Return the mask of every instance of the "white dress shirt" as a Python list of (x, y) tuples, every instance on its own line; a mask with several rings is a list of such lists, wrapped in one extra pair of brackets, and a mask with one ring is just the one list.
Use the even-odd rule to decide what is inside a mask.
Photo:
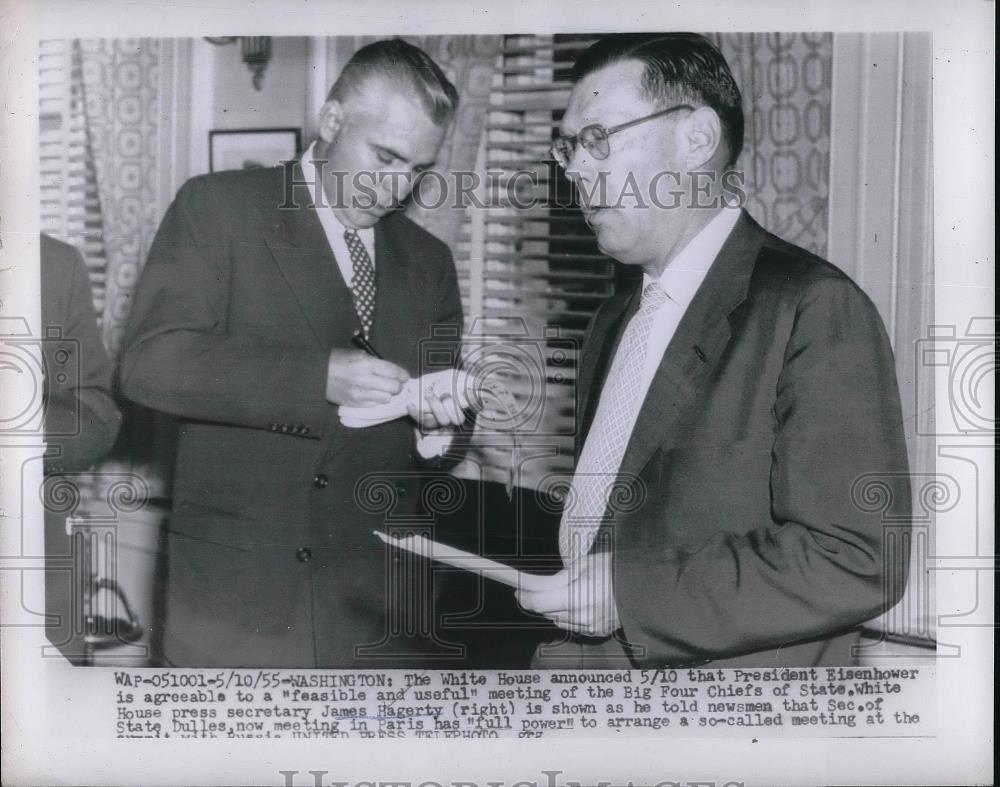
[[(344, 237), (345, 228), (329, 206), (313, 160), (315, 151), (315, 141), (309, 145), (300, 160), (304, 181), (309, 184), (313, 198), (313, 204), (343, 279), (349, 288), (353, 288), (353, 265), (348, 247)], [(423, 433), (418, 426), (415, 430), (417, 450), (423, 458), (428, 459), (442, 455), (452, 442), (453, 433), (448, 427)], [(358, 235), (370, 258), (374, 269), (377, 264), (375, 252), (375, 238), (374, 227), (356, 230)]]
[[(700, 231), (668, 265), (659, 278), (659, 284), (669, 297), (656, 313), (647, 346), (643, 376), (639, 393), (640, 400), (644, 400), (651, 383), (680, 322), (718, 254), (740, 216), (740, 208), (724, 208)], [(643, 275), (643, 289), (655, 280), (647, 274)]]
[[(315, 141), (307, 149), (301, 158), (300, 164), (305, 181), (309, 183), (317, 213), (343, 278), (348, 287), (352, 287), (353, 279), (353, 267), (348, 247), (344, 238), (344, 233), (347, 228), (342, 225), (328, 204), (328, 199), (323, 191), (313, 159), (315, 152)], [(372, 262), (373, 269), (377, 263), (375, 252), (374, 226), (356, 231)]]

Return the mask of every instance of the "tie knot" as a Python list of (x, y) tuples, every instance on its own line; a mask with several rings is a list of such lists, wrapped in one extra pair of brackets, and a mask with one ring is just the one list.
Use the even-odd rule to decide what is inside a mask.
[(659, 282), (653, 281), (644, 288), (642, 295), (640, 305), (640, 310), (646, 312), (657, 309), (667, 301), (669, 297), (665, 290), (660, 286)]

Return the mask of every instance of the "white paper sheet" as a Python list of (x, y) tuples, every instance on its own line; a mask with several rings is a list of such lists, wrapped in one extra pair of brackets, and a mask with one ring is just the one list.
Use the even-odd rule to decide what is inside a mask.
[(418, 535), (396, 538), (377, 530), (373, 533), (385, 543), (466, 571), (477, 572), (483, 576), (516, 589), (535, 590), (544, 590), (558, 585), (561, 581), (553, 575), (543, 575), (527, 573), (495, 561), (452, 547), (439, 543)]

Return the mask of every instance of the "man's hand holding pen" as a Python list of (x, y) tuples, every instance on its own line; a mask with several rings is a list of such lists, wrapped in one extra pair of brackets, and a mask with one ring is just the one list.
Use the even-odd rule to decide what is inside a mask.
[(374, 357), (361, 350), (351, 349), (333, 349), (329, 355), (326, 388), (326, 399), (335, 404), (356, 407), (363, 407), (384, 404), (390, 401), (391, 397), (399, 394), (410, 377), (407, 371), (394, 363)]
[[(327, 400), (335, 404), (353, 407), (365, 407), (386, 404), (392, 397), (400, 394), (411, 378), (405, 369), (383, 358), (362, 333), (357, 332), (351, 340), (357, 349), (333, 349), (329, 355), (326, 394)], [(446, 387), (439, 388), (432, 385), (418, 385), (416, 401), (408, 403), (407, 412), (423, 431), (431, 431), (447, 427), (459, 427), (465, 420), (465, 415), (453, 392)]]

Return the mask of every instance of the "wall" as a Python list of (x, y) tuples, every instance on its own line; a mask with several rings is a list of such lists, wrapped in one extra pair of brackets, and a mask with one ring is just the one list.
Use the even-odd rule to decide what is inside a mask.
[(240, 43), (215, 47), (215, 71), (214, 78), (216, 101), (214, 105), (214, 129), (233, 129), (292, 126), (301, 128), (305, 122), (306, 99), (307, 39), (303, 37), (274, 37), (272, 41), (272, 58), (265, 71), (261, 91), (254, 88), (250, 69), (242, 62)]
[[(305, 37), (274, 37), (272, 41), (272, 57), (265, 71), (261, 90), (254, 89), (251, 70), (242, 62), (240, 42), (220, 46), (214, 45), (201, 38), (189, 40), (192, 66), (189, 84), (190, 127), (187, 177), (209, 172), (208, 147), (209, 131), (277, 127), (305, 128), (307, 119), (307, 81), (305, 77), (309, 70), (309, 39)], [(303, 136), (303, 145), (308, 144), (309, 136)]]
[[(878, 306), (894, 348), (909, 455), (913, 497), (911, 569), (905, 598), (880, 622), (882, 628), (919, 641), (934, 638), (935, 611), (932, 575), (926, 564), (932, 549), (936, 516), (954, 503), (949, 494), (950, 482), (935, 472), (933, 386), (932, 368), (917, 356), (927, 327), (934, 323), (934, 294), (931, 138), (931, 37), (926, 33), (835, 34), (834, 51), (829, 213), (829, 259), (849, 274)], [(885, 523), (892, 526), (891, 501), (886, 501)]]

